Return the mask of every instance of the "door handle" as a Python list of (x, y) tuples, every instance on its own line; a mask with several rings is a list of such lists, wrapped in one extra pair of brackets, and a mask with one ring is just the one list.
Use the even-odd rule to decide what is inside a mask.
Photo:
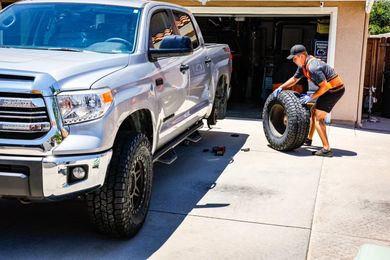
[(183, 73), (189, 69), (189, 65), (181, 64), (180, 67), (180, 71)]
[(205, 64), (211, 63), (212, 60), (210, 58), (206, 58), (204, 62), (207, 63)]

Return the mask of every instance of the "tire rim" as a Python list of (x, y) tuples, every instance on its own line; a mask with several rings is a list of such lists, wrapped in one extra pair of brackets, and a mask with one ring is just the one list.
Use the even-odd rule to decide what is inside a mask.
[(146, 186), (145, 181), (146, 171), (144, 163), (142, 159), (141, 158), (137, 158), (130, 176), (131, 180), (130, 183), (131, 183), (129, 192), (130, 196), (130, 201), (132, 209), (135, 212), (139, 210), (142, 206), (143, 201), (145, 196), (145, 190)]
[(274, 104), (271, 108), (270, 110), (269, 117), (269, 122), (270, 128), (274, 136), (281, 137), (285, 133), (288, 123), (288, 116), (286, 113), (285, 109), (282, 105), (278, 104)]

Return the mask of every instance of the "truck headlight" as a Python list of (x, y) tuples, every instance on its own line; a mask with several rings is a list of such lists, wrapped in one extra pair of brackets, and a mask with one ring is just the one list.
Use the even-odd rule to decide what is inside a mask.
[(102, 117), (108, 109), (113, 101), (113, 97), (112, 93), (110, 89), (101, 89), (97, 90), (80, 91), (70, 92), (64, 92), (57, 95), (57, 99), (61, 113), (64, 124), (73, 124), (93, 120)]

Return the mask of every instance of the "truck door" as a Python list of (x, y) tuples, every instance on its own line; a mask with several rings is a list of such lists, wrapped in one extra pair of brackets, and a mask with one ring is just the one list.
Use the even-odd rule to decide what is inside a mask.
[[(183, 57), (170, 57), (168, 58), (159, 58), (154, 64), (156, 68), (154, 78), (155, 76), (155, 90), (156, 96), (162, 110), (164, 124), (167, 126), (164, 128), (169, 128), (169, 122), (180, 116), (186, 111), (185, 102), (188, 94), (189, 74), (181, 72), (180, 66), (182, 65)], [(162, 40), (166, 36), (175, 34), (173, 23), (170, 15), (170, 11), (164, 10), (157, 10), (151, 17), (149, 32), (149, 47), (158, 49)]]
[(173, 16), (178, 33), (182, 36), (187, 36), (191, 38), (193, 44), (194, 52), (192, 55), (184, 57), (183, 65), (188, 66), (189, 74), (189, 90), (186, 103), (186, 107), (192, 115), (208, 105), (209, 96), (210, 72), (210, 64), (211, 60), (207, 57), (207, 50), (202, 46), (200, 44), (199, 38), (194, 27), (193, 22), (188, 14), (173, 9)]

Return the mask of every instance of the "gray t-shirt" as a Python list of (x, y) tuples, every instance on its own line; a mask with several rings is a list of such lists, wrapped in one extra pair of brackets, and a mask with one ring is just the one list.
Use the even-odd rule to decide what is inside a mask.
[[(319, 59), (315, 59), (310, 62), (310, 63), (308, 67), (310, 78), (310, 79), (314, 84), (318, 85), (325, 80), (328, 80), (333, 78), (337, 75), (335, 71), (332, 67), (321, 60)], [(294, 76), (295, 78), (300, 79), (305, 76), (302, 68), (298, 68)], [(308, 57), (309, 60), (312, 57)]]

